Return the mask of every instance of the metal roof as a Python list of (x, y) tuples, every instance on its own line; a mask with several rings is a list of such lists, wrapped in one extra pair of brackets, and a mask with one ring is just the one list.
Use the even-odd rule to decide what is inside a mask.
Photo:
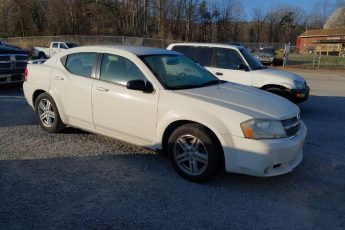
[(321, 29), (317, 30), (308, 30), (299, 36), (300, 37), (309, 37), (326, 36), (345, 36), (345, 29)]

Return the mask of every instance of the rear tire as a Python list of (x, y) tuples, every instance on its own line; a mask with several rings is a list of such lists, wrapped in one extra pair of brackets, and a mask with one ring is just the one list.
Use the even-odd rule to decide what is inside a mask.
[(37, 118), (41, 127), (46, 131), (50, 133), (55, 133), (59, 132), (65, 128), (65, 126), (62, 121), (59, 114), (57, 107), (52, 97), (47, 93), (41, 93), (37, 98), (35, 104), (35, 110)]
[(211, 179), (222, 169), (223, 157), (223, 150), (217, 138), (205, 127), (199, 124), (192, 123), (178, 127), (170, 136), (168, 142), (168, 153), (172, 166), (179, 175), (188, 180), (195, 182), (205, 182)]

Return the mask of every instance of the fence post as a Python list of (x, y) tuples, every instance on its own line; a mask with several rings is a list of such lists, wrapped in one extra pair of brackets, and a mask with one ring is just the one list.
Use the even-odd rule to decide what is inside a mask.
[(318, 69), (320, 69), (321, 56), (322, 56), (320, 51), (318, 66)]
[(316, 47), (315, 49), (314, 47), (313, 61), (312, 67), (314, 68), (315, 66), (315, 61), (317, 53)]
[(286, 65), (287, 65), (289, 53), (290, 51), (290, 43), (286, 44), (285, 43), (284, 54), (283, 63), (283, 67), (284, 69)]

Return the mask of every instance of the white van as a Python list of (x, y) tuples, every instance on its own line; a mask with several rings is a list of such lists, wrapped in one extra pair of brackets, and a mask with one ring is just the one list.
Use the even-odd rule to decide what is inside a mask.
[(241, 46), (205, 43), (175, 43), (168, 46), (167, 49), (176, 51), (182, 53), (191, 58), (206, 68), (220, 79), (262, 89), (282, 96), (296, 103), (300, 103), (308, 99), (309, 93), (309, 88), (305, 80), (301, 77), (295, 74), (283, 71), (275, 70), (269, 68), (265, 66), (260, 62), (245, 48)]

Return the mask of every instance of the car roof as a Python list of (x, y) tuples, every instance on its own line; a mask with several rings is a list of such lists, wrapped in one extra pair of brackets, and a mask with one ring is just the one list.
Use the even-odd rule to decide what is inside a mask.
[(73, 48), (74, 52), (78, 50), (82, 50), (87, 49), (87, 50), (94, 49), (98, 49), (103, 48), (108, 49), (119, 50), (129, 52), (139, 56), (146, 55), (168, 54), (182, 55), (180, 53), (173, 51), (159, 48), (147, 47), (143, 46), (127, 45), (101, 45), (99, 46), (83, 46), (75, 48)]
[(224, 44), (218, 43), (173, 43), (169, 45), (169, 47), (174, 46), (180, 45), (181, 46), (199, 46), (210, 47), (225, 48), (229, 48), (238, 49), (243, 48), (243, 46), (235, 45)]

